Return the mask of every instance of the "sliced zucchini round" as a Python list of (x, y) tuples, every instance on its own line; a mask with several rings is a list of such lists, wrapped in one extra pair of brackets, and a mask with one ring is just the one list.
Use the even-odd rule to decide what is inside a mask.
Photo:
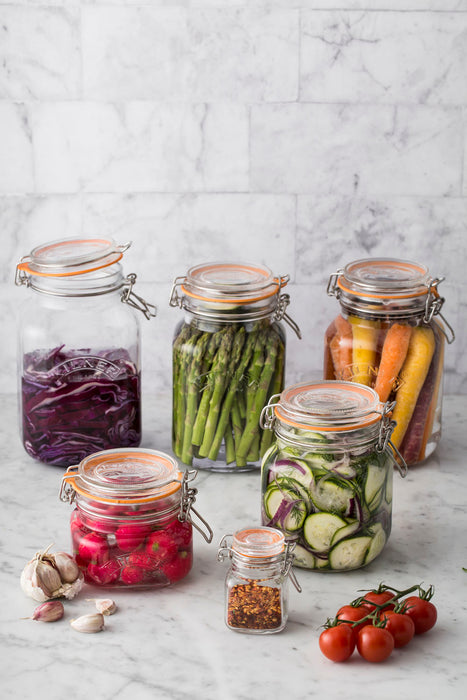
[(321, 478), (312, 489), (311, 496), (314, 505), (319, 510), (336, 514), (342, 514), (349, 513), (351, 508), (351, 501), (354, 497), (354, 491), (351, 485), (341, 480), (332, 478)]
[(378, 492), (382, 489), (386, 479), (387, 469), (381, 467), (377, 465), (370, 464), (367, 469), (367, 473), (365, 482), (364, 493), (365, 500), (367, 504), (370, 504), (373, 500)]
[(369, 547), (373, 539), (368, 536), (361, 536), (344, 540), (335, 545), (329, 554), (329, 559), (330, 567), (334, 570), (348, 570), (360, 568), (364, 562)]
[(384, 548), (387, 539), (385, 531), (380, 523), (375, 523), (369, 530), (372, 536), (371, 542), (366, 555), (365, 560), (365, 564), (369, 563), (379, 555)]
[(271, 484), (266, 491), (264, 498), (264, 507), (266, 515), (273, 525), (290, 532), (294, 532), (298, 530), (303, 526), (307, 513), (307, 507), (305, 502), (295, 492), (285, 488), (281, 488), (275, 484)]
[(360, 522), (357, 520), (349, 523), (335, 532), (332, 538), (330, 545), (332, 547), (342, 540), (346, 538), (351, 536), (356, 533), (360, 526)]
[(311, 549), (321, 552), (325, 552), (329, 550), (331, 541), (336, 531), (347, 525), (346, 521), (336, 515), (328, 513), (313, 513), (306, 518), (303, 527), (303, 533), (305, 540)]

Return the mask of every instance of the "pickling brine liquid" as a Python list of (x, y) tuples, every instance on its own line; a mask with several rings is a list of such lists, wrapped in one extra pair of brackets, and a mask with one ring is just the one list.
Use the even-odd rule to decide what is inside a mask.
[(30, 456), (42, 462), (63, 467), (78, 463), (89, 454), (114, 447), (137, 447), (141, 440), (140, 390), (140, 375), (126, 350), (118, 349), (95, 352), (65, 351), (59, 347), (48, 351), (38, 351), (24, 355), (21, 382), (22, 408), (22, 435), (24, 446)]

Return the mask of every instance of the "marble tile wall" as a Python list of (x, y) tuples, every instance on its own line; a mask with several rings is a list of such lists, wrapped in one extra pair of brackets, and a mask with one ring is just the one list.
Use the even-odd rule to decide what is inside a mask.
[(239, 259), (268, 264), (276, 273), (290, 274), (291, 314), (303, 330), (301, 342), (289, 332), (287, 383), (321, 375), (323, 331), (337, 310), (337, 302), (325, 295), (328, 276), (347, 262), (363, 257), (396, 256), (423, 262), (435, 276), (444, 276), (445, 315), (456, 329), (457, 341), (446, 350), (446, 392), (467, 393), (466, 271), (467, 233), (467, 0), (82, 0), (0, 0), (0, 258), (2, 391), (15, 392), (15, 328), (21, 304), (26, 302), (29, 291), (14, 287), (14, 269), (19, 258), (40, 242), (79, 235), (105, 235), (134, 243), (125, 256), (125, 271), (137, 272), (139, 292), (158, 305), (158, 319), (142, 322), (146, 392), (170, 387), (171, 336), (180, 314), (167, 306), (172, 279), (194, 264), (208, 260)]

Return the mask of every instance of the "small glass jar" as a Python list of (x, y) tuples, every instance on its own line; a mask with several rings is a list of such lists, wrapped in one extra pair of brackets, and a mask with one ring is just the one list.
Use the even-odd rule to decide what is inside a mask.
[(324, 378), (357, 382), (374, 388), (382, 401), (396, 401), (392, 418), (397, 423), (391, 439), (409, 465), (413, 465), (429, 456), (435, 450), (441, 435), (441, 423), (444, 341), (452, 342), (455, 334), (440, 312), (444, 302), (437, 289), (443, 278), (432, 278), (424, 265), (402, 260), (381, 258), (354, 261), (330, 277), (327, 294), (337, 297), (341, 307), (340, 313), (325, 332)]
[(259, 417), (269, 395), (282, 390), (284, 378), (286, 334), (279, 320), (284, 319), (299, 334), (298, 328), (285, 312), (291, 298), (281, 292), (289, 277), (274, 277), (270, 270), (263, 266), (239, 263), (207, 263), (189, 269), (186, 276), (174, 281), (170, 305), (182, 308), (186, 315), (176, 328), (173, 346), (173, 451), (183, 463), (205, 469), (221, 471), (241, 471), (259, 468), (261, 456), (269, 446), (270, 436), (259, 428)]
[[(146, 449), (117, 449), (100, 452), (89, 456), (78, 465), (69, 468), (63, 477), (60, 497), (62, 501), (76, 504), (71, 517), (71, 533), (73, 553), (87, 583), (100, 586), (132, 588), (157, 588), (170, 585), (184, 578), (192, 568), (193, 556), (192, 526), (196, 527), (209, 543), (213, 537), (209, 526), (193, 508), (197, 490), (187, 485), (196, 475), (196, 471), (180, 472), (176, 461), (165, 453)], [(195, 513), (206, 529), (206, 533), (191, 520), (191, 513)]]
[(402, 459), (397, 462), (390, 438), (394, 425), (390, 418), (391, 404), (382, 404), (374, 390), (363, 385), (349, 382), (326, 381), (299, 384), (286, 388), (281, 395), (272, 397), (261, 416), (262, 428), (274, 430), (275, 441), (263, 458), (261, 482), (263, 524), (280, 529), (289, 541), (296, 544), (294, 551), (296, 566), (319, 571), (348, 571), (367, 565), (381, 553), (390, 535), (392, 515), (393, 464), (397, 465), (403, 477), (406, 473), (406, 466)]
[(219, 545), (218, 556), (219, 561), (229, 558), (231, 562), (225, 581), (225, 622), (229, 628), (238, 632), (254, 634), (267, 634), (279, 632), (286, 626), (288, 615), (288, 579), (290, 578), (299, 592), (301, 589), (291, 569), (293, 558), (293, 544), (287, 544), (282, 532), (272, 527), (250, 527), (238, 531), (233, 535), (224, 536)]
[(133, 293), (136, 274), (124, 275), (119, 261), (130, 244), (116, 245), (112, 240), (94, 239), (67, 239), (38, 246), (17, 265), (15, 284), (27, 286), (33, 292), (22, 307), (19, 326), (19, 367), (20, 427), (24, 447), (30, 456), (44, 463), (65, 467), (76, 463), (93, 452), (114, 447), (139, 446), (141, 438), (140, 332), (138, 319), (133, 309), (140, 309), (148, 319), (156, 314), (155, 308)]

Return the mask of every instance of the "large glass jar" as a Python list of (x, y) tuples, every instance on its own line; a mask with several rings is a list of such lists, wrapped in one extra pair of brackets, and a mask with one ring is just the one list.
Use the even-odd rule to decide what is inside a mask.
[(238, 471), (259, 468), (261, 455), (269, 448), (270, 435), (259, 427), (260, 414), (270, 394), (281, 391), (284, 383), (285, 353), (285, 333), (279, 321), (283, 318), (299, 333), (297, 327), (285, 312), (290, 297), (281, 293), (289, 277), (274, 277), (270, 270), (263, 266), (239, 263), (207, 263), (189, 269), (186, 276), (175, 280), (170, 301), (171, 306), (179, 306), (185, 311), (184, 318), (176, 328), (173, 346), (173, 451), (183, 463), (201, 468), (222, 471)]
[(45, 244), (36, 248), (17, 265), (16, 284), (26, 286), (32, 291), (22, 308), (19, 324), (19, 373), (20, 422), (23, 445), (30, 456), (42, 462), (65, 467), (78, 462), (90, 453), (114, 447), (139, 446), (141, 438), (140, 337), (139, 323), (133, 308), (139, 309), (148, 318), (155, 315), (155, 308), (133, 293), (135, 274), (124, 277), (119, 261), (129, 244), (118, 246), (112, 240), (93, 239), (68, 239)]
[(442, 386), (445, 337), (451, 343), (455, 334), (440, 312), (444, 299), (439, 295), (438, 286), (442, 279), (430, 277), (427, 268), (417, 263), (394, 259), (358, 259), (330, 277), (327, 293), (336, 297), (340, 303), (340, 313), (326, 330), (324, 378), (353, 381), (373, 387), (382, 401), (395, 401), (392, 418), (397, 423), (391, 438), (409, 466), (421, 461), (435, 450), (441, 435)]
[(282, 532), (272, 527), (250, 527), (237, 531), (232, 535), (223, 537), (219, 545), (218, 560), (230, 559), (230, 567), (225, 578), (225, 623), (231, 629), (238, 632), (254, 634), (267, 634), (279, 632), (286, 626), (288, 615), (288, 579), (290, 578), (299, 592), (301, 589), (291, 569), (293, 558), (293, 544), (287, 544)]
[(357, 569), (372, 562), (382, 551), (391, 532), (393, 467), (397, 463), (403, 477), (406, 472), (405, 462), (396, 460), (390, 437), (394, 425), (390, 418), (391, 404), (382, 404), (374, 390), (363, 385), (349, 382), (326, 381), (299, 384), (286, 388), (280, 396), (273, 397), (263, 411), (261, 419), (263, 427), (274, 431), (275, 441), (263, 458), (261, 479), (262, 489), (262, 523), (280, 529), (290, 542), (295, 542), (294, 565), (320, 571), (344, 571)]
[[(100, 586), (132, 588), (161, 587), (175, 583), (185, 577), (193, 566), (193, 524), (210, 543), (212, 537), (212, 530), (192, 507), (197, 491), (187, 485), (196, 475), (196, 471), (181, 473), (175, 460), (162, 452), (144, 449), (116, 449), (96, 453), (87, 457), (78, 465), (69, 468), (63, 477), (60, 497), (62, 501), (76, 504), (71, 517), (71, 533), (73, 553), (87, 583)], [(195, 513), (205, 527), (207, 534), (192, 521), (190, 513)]]

